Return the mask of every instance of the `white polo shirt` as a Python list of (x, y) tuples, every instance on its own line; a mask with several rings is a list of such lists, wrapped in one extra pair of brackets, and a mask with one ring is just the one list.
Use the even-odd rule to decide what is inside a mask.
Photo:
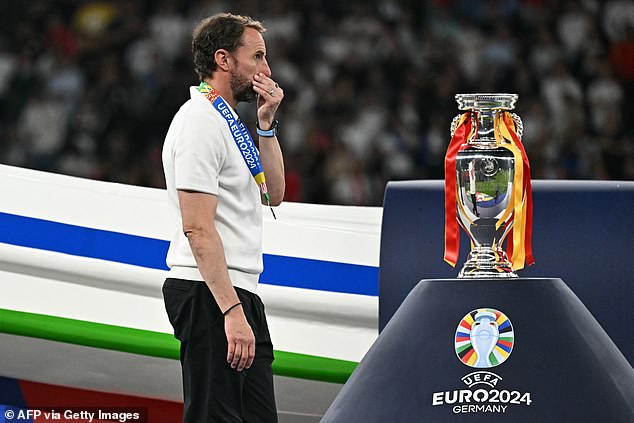
[[(223, 244), (230, 278), (234, 286), (256, 293), (259, 274), (263, 271), (262, 252), (262, 211), (259, 189), (242, 157), (229, 129), (227, 122), (216, 110), (208, 99), (194, 87), (190, 87), (191, 97), (176, 114), (167, 133), (162, 152), (162, 157), (170, 210), (175, 222), (175, 230), (169, 248), (166, 261), (170, 269), (168, 277), (192, 280), (203, 281), (187, 239), (183, 232), (182, 219), (176, 190), (189, 190), (211, 194), (218, 197), (215, 225)], [(227, 105), (237, 120), (235, 111)]]

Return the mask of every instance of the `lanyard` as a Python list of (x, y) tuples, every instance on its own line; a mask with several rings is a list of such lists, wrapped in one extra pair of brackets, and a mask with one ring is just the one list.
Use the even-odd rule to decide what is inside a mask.
[(212, 104), (213, 106), (227, 122), (230, 131), (233, 139), (236, 145), (260, 190), (263, 199), (270, 208), (274, 218), (276, 218), (275, 214), (271, 206), (264, 173), (259, 156), (258, 151), (248, 130), (244, 124), (240, 119), (236, 119), (229, 107), (224, 100), (215, 89), (205, 82), (201, 82), (198, 89)]

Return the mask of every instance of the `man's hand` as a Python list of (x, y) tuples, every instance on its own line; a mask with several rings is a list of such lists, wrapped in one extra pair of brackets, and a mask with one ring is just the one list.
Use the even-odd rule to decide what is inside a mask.
[(231, 364), (231, 367), (240, 372), (246, 368), (250, 368), (253, 362), (255, 355), (255, 338), (252, 330), (247, 320), (241, 307), (237, 307), (232, 310), (224, 317), (225, 321), (225, 331), (228, 343), (228, 347), (227, 362)]
[(276, 82), (262, 73), (258, 73), (254, 75), (253, 88), (258, 94), (257, 117), (261, 128), (268, 129), (271, 125), (275, 117), (275, 114), (284, 96), (284, 91)]

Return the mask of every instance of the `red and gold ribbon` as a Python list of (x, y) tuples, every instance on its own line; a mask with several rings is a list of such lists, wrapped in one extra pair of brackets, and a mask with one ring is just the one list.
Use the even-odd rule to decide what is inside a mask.
[(475, 127), (472, 123), (471, 114), (469, 111), (460, 116), (446, 154), (445, 159), (445, 245), (444, 260), (453, 267), (456, 265), (459, 253), (460, 234), (456, 212), (457, 200), (458, 194), (456, 180), (456, 159), (458, 152), (467, 147), (467, 142), (472, 136), (475, 131)]
[(496, 224), (496, 228), (500, 227), (512, 213), (513, 217), (513, 226), (507, 242), (507, 253), (510, 258), (513, 269), (519, 270), (534, 263), (532, 251), (532, 190), (530, 174), (530, 167), (526, 153), (516, 131), (516, 124), (509, 112), (498, 112), (495, 119), (495, 137), (498, 145), (509, 150), (514, 155), (514, 172), (513, 191), (507, 208)]

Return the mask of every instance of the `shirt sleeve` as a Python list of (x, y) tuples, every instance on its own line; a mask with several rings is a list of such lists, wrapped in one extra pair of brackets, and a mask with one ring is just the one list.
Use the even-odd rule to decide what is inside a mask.
[(175, 185), (176, 189), (195, 191), (218, 195), (219, 189), (219, 175), (227, 154), (227, 149), (218, 120), (208, 114), (188, 114), (174, 144), (174, 157)]

